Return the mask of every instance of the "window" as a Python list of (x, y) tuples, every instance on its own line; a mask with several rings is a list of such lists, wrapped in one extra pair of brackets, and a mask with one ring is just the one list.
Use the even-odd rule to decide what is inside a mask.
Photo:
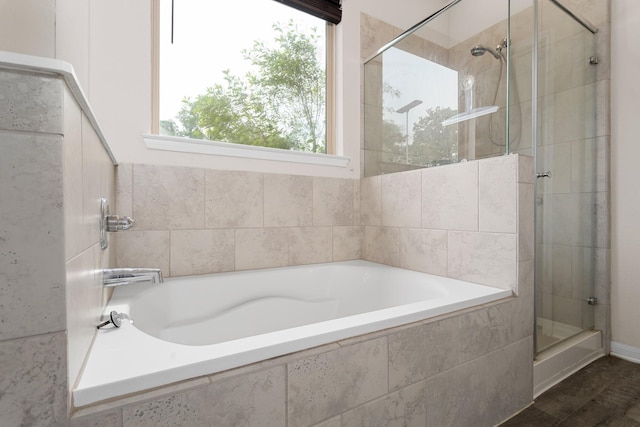
[[(175, 0), (172, 26), (172, 0), (159, 0), (159, 24), (157, 37), (159, 53), (156, 132), (164, 135), (319, 153), (332, 153), (331, 142), (327, 143), (327, 79), (327, 53), (333, 27), (324, 20), (271, 0), (249, 0), (225, 2), (224, 6), (210, 0)], [(303, 0), (282, 0), (295, 3)]]

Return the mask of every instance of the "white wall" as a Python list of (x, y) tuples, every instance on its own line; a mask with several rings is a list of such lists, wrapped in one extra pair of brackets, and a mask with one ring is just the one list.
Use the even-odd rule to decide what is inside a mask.
[(611, 162), (612, 196), (612, 341), (640, 348), (640, 333), (637, 328), (640, 323), (640, 192), (637, 187), (640, 180), (640, 139), (638, 135), (638, 122), (640, 91), (637, 75), (640, 65), (640, 3), (636, 0), (614, 0), (612, 4), (612, 40), (611, 103), (612, 145)]
[(359, 50), (360, 30), (360, 11), (383, 18), (405, 28), (415, 23), (416, 17), (426, 16), (437, 7), (426, 3), (442, 4), (442, 0), (404, 0), (402, 6), (364, 0), (343, 0), (343, 23), (339, 26), (337, 38), (337, 53), (341, 59), (338, 71), (337, 140), (339, 152), (353, 159), (345, 170), (317, 166), (273, 163), (254, 160), (154, 151), (145, 148), (140, 136), (150, 132), (151, 97), (150, 66), (150, 2), (132, 2), (125, 0), (116, 0), (108, 2), (91, 2), (91, 101), (119, 162), (130, 163), (165, 164), (233, 170), (245, 170), (353, 178), (360, 177), (360, 83), (361, 69)]
[(150, 133), (151, 111), (151, 14), (149, 1), (114, 0), (110, 1), (62, 0), (0, 0), (0, 49), (66, 60), (74, 66), (105, 135), (118, 161), (124, 163), (164, 164), (234, 170), (248, 170), (322, 176), (357, 178), (360, 174), (360, 89), (361, 85), (360, 42), (360, 11), (388, 22), (400, 28), (407, 28), (439, 8), (447, 0), (403, 0), (401, 4), (366, 0), (343, 0), (343, 24), (339, 26), (337, 52), (341, 59), (338, 75), (338, 97), (337, 142), (341, 153), (353, 159), (347, 169), (340, 169), (306, 165), (271, 163), (252, 160), (147, 150), (140, 135)]

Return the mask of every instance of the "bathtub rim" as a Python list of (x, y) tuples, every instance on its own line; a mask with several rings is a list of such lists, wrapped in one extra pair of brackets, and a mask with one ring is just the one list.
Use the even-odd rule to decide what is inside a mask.
[[(92, 356), (98, 360), (92, 360), (94, 366), (108, 367), (114, 341), (125, 347), (132, 345), (148, 345), (153, 349), (171, 347), (208, 349), (214, 346), (228, 352), (220, 357), (194, 362), (136, 376), (128, 376), (112, 381), (85, 384), (85, 371), (80, 379), (78, 385), (72, 392), (73, 407), (80, 410), (164, 388), (180, 383), (196, 381), (200, 378), (244, 368), (271, 360), (287, 357), (329, 346), (338, 342), (362, 340), (369, 336), (391, 329), (409, 327), (415, 324), (432, 322), (439, 318), (457, 315), (462, 311), (477, 309), (484, 305), (499, 302), (513, 296), (512, 291), (470, 282), (411, 271), (417, 273), (458, 282), (470, 283), (481, 288), (490, 289), (493, 293), (464, 301), (450, 303), (433, 308), (405, 313), (401, 312), (426, 303), (423, 301), (292, 328), (207, 346), (192, 346), (167, 342), (145, 333), (126, 322), (120, 330), (106, 331), (95, 339), (85, 365), (86, 371)], [(308, 331), (318, 328), (322, 329), (337, 323), (344, 323), (345, 319), (349, 320), (349, 326), (310, 335)], [(373, 265), (391, 269), (410, 271), (395, 267), (364, 261), (347, 261), (328, 264), (344, 264)], [(252, 349), (250, 343), (258, 338), (268, 344)], [(368, 319), (380, 317), (381, 312), (399, 314), (393, 317), (374, 320)], [(134, 364), (144, 363), (144, 355), (134, 355)], [(250, 346), (239, 353), (237, 349), (237, 344)], [(315, 265), (284, 267), (289, 268), (315, 267)], [(105, 308), (106, 313), (112, 306), (110, 301)], [(297, 338), (291, 341), (292, 331)], [(229, 347), (234, 347), (233, 353)]]

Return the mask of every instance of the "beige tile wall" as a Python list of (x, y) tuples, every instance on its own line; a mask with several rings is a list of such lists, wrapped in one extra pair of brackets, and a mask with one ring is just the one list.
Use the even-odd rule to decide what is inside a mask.
[(166, 277), (359, 259), (361, 255), (360, 206), (360, 190), (358, 180), (288, 175), (225, 171), (135, 164), (119, 166), (117, 172), (117, 214), (134, 216), (136, 224), (133, 230), (118, 234), (117, 265), (123, 267), (160, 267)]
[[(467, 279), (518, 290), (518, 297), (385, 331), (362, 336), (202, 378), (188, 384), (168, 387), (79, 410), (73, 421), (75, 426), (91, 425), (98, 420), (108, 426), (171, 425), (263, 426), (268, 425), (323, 426), (390, 425), (494, 425), (526, 406), (532, 400), (533, 264), (532, 158), (515, 155), (444, 167), (366, 178), (357, 191), (351, 181), (313, 178), (189, 170), (171, 172), (170, 176), (205, 177), (206, 205), (220, 200), (218, 207), (205, 208), (229, 219), (230, 228), (206, 228), (195, 230), (141, 230), (120, 235), (118, 252), (127, 249), (133, 258), (146, 245), (165, 246), (171, 274), (183, 266), (195, 274), (201, 266), (218, 271), (227, 251), (209, 252), (234, 240), (235, 270), (339, 259), (342, 251), (355, 257), (359, 254), (362, 235), (364, 258), (401, 267)], [(138, 188), (134, 177), (153, 171), (152, 167), (136, 165), (119, 167), (120, 194), (126, 195), (120, 206), (136, 206), (136, 191), (147, 191), (144, 198), (179, 199), (182, 195), (156, 181), (153, 195), (146, 186)], [(278, 203), (286, 199), (293, 200), (294, 212), (284, 212), (277, 206), (269, 208), (274, 217), (290, 226), (238, 228), (231, 212), (238, 211), (246, 218), (260, 218), (272, 201), (259, 190), (265, 181), (276, 182), (285, 193), (273, 197)], [(212, 191), (207, 177), (215, 175), (235, 182), (217, 183), (213, 188), (230, 189), (236, 184), (258, 199), (233, 201), (234, 195)], [(443, 229), (425, 227), (427, 214), (442, 218)], [(431, 200), (425, 182), (447, 186)], [(174, 246), (189, 255), (175, 262)], [(359, 218), (364, 226), (334, 224)], [(294, 195), (300, 187), (313, 192)], [(501, 221), (488, 218), (494, 211)], [(185, 182), (200, 186), (197, 178)], [(211, 255), (219, 260), (209, 267)], [(466, 201), (459, 203), (462, 191)], [(300, 226), (309, 222), (318, 226)]]
[(68, 389), (73, 387), (91, 343), (104, 301), (103, 289), (98, 271), (107, 266), (109, 254), (99, 248), (98, 235), (99, 201), (101, 196), (114, 197), (114, 167), (91, 127), (62, 81), (54, 77), (14, 71), (0, 71), (0, 92), (8, 107), (0, 112), (0, 200), (0, 294), (0, 391), (0, 425), (63, 426), (67, 423)]
[(106, 250), (101, 250), (99, 233), (100, 199), (105, 196), (113, 205), (115, 198), (115, 168), (91, 124), (70, 93), (65, 89), (64, 108), (64, 183), (65, 236), (66, 304), (67, 357), (69, 388), (74, 388), (95, 334), (95, 326), (100, 319), (103, 308), (108, 296), (102, 284), (102, 270), (113, 264), (115, 252), (112, 247)]
[(361, 180), (361, 218), (364, 228), (363, 259), (400, 267), (504, 288), (517, 290), (517, 262), (533, 260), (533, 205), (527, 202), (533, 198), (532, 158), (526, 156), (511, 155), (433, 168), (365, 178)]
[(58, 79), (2, 70), (0, 74), (0, 91), (5, 108), (0, 109), (0, 227), (0, 342), (0, 425), (51, 425), (66, 419), (66, 409), (65, 306), (64, 231), (62, 135), (63, 83)]

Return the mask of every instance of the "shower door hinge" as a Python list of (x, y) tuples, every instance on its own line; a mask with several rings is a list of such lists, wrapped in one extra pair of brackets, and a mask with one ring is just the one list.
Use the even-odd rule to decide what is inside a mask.
[(589, 58), (589, 64), (593, 65), (597, 65), (599, 62), (599, 57), (594, 55)]
[(598, 304), (598, 298), (596, 297), (590, 297), (586, 299), (588, 304), (593, 306)]

